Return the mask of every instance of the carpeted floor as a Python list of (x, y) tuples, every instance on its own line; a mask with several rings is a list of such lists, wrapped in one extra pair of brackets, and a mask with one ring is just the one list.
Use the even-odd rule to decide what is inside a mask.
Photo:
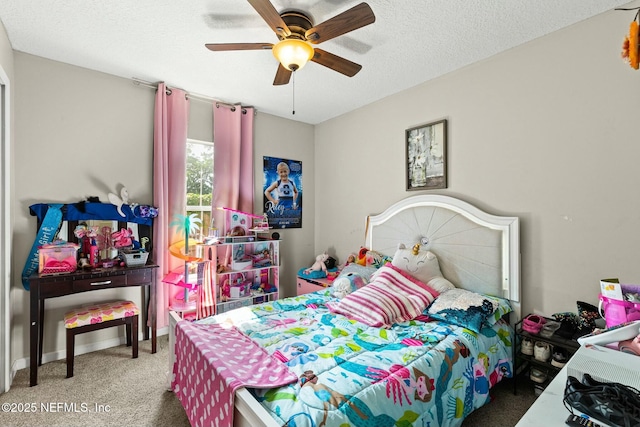
[[(66, 379), (66, 360), (61, 360), (44, 364), (38, 371), (38, 386), (29, 387), (29, 368), (20, 370), (14, 379), (10, 391), (0, 396), (1, 411), (0, 416), (0, 426), (22, 427), (51, 426), (151, 426), (190, 427), (184, 410), (174, 394), (167, 390), (168, 354), (168, 336), (160, 336), (158, 340), (158, 352), (150, 355), (150, 341), (140, 341), (139, 359), (131, 359), (131, 348), (120, 346), (75, 357), (74, 378)], [(513, 380), (505, 380), (492, 391), (493, 401), (471, 414), (463, 423), (463, 427), (480, 426), (505, 427), (514, 426), (536, 398), (532, 385), (524, 380), (518, 382), (517, 394), (513, 395)]]

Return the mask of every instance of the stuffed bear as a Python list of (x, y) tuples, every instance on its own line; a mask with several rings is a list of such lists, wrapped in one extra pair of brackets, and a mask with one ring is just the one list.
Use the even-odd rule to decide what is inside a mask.
[(325, 262), (329, 257), (329, 256), (326, 252), (322, 254), (321, 254), (316, 257), (316, 261), (314, 263), (311, 267), (304, 270), (304, 274), (309, 274), (313, 271), (323, 271), (326, 275), (327, 271), (327, 268)]

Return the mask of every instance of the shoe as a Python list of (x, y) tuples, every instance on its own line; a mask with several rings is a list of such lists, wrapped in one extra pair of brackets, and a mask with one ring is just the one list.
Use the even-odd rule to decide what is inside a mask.
[(541, 341), (536, 341), (534, 348), (534, 358), (539, 361), (544, 362), (548, 361), (551, 356), (551, 352), (549, 344)]
[(583, 413), (597, 420), (610, 425), (629, 427), (640, 425), (640, 406), (627, 393), (620, 389), (607, 383), (598, 383), (601, 385), (588, 385), (580, 383), (576, 378), (568, 375), (564, 394), (563, 403), (568, 410), (573, 414), (574, 409)]
[(555, 332), (559, 329), (561, 325), (560, 322), (550, 321), (548, 321), (548, 322), (544, 324), (540, 333), (541, 337), (549, 338), (554, 335)]
[(640, 408), (640, 391), (633, 387), (618, 383), (610, 382), (604, 382), (594, 379), (589, 373), (584, 373), (582, 383), (589, 386), (596, 387), (602, 387), (607, 386), (612, 387), (618, 390), (621, 395), (625, 396), (628, 401), (636, 407)]
[(527, 337), (526, 337), (522, 339), (521, 347), (521, 351), (523, 354), (532, 356), (534, 353), (534, 345), (533, 340)]
[(571, 339), (575, 334), (577, 330), (577, 326), (573, 320), (569, 318), (565, 318), (560, 321), (561, 325), (559, 329), (554, 334), (566, 339)]
[(530, 379), (535, 382), (538, 383), (543, 383), (547, 380), (547, 376), (544, 372), (540, 370), (535, 368), (531, 368), (530, 371)]
[(569, 358), (567, 350), (561, 347), (554, 347), (553, 353), (552, 355), (551, 364), (556, 367), (561, 368), (565, 365)]

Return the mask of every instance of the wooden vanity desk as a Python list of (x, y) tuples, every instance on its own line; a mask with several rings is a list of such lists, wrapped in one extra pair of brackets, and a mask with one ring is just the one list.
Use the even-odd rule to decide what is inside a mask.
[(137, 267), (116, 267), (105, 269), (96, 269), (89, 271), (79, 271), (62, 275), (52, 276), (46, 276), (34, 275), (30, 277), (30, 386), (37, 386), (37, 374), (38, 368), (42, 363), (42, 351), (45, 299), (103, 289), (134, 286), (145, 287), (144, 292), (142, 312), (144, 339), (148, 340), (151, 336), (151, 352), (155, 354), (157, 350), (156, 283), (156, 265), (147, 265)]
[[(141, 310), (144, 340), (151, 338), (151, 352), (156, 354), (157, 346), (156, 277), (158, 265), (153, 264), (150, 255), (146, 265), (127, 267), (95, 268), (88, 270), (78, 270), (74, 272), (54, 275), (46, 275), (34, 274), (29, 277), (30, 297), (30, 386), (37, 385), (38, 366), (42, 365), (43, 341), (43, 334), (45, 318), (45, 299), (55, 298), (103, 289), (133, 287), (140, 287), (143, 294)], [(114, 205), (114, 213), (100, 218), (87, 214), (87, 218), (77, 217), (70, 219), (66, 217), (66, 210), (63, 225), (66, 230), (65, 234), (69, 241), (77, 241), (72, 232), (79, 221), (88, 220), (112, 220), (117, 221), (118, 229), (128, 227), (129, 223), (137, 223), (138, 235), (150, 238), (152, 234), (151, 219), (140, 219), (132, 215), (127, 218), (124, 223), (115, 211)], [(33, 208), (42, 205), (34, 205), (31, 211), (33, 215), (38, 216), (38, 229), (40, 226), (42, 213), (34, 209)], [(148, 249), (151, 253), (151, 244)], [(126, 213), (130, 215), (130, 210)]]

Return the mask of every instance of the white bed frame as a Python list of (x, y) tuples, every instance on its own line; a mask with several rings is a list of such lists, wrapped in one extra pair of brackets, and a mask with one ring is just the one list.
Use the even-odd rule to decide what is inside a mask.
[[(398, 244), (403, 243), (408, 246), (418, 243), (437, 255), (443, 275), (458, 287), (509, 299), (514, 309), (516, 319), (520, 318), (519, 218), (515, 217), (496, 216), (489, 214), (462, 200), (443, 195), (420, 195), (409, 197), (394, 204), (380, 214), (366, 217), (366, 246), (386, 255), (393, 256)], [(236, 391), (235, 402), (234, 427), (281, 427), (252, 395), (243, 387)], [(169, 312), (170, 374), (175, 360), (175, 326), (181, 319), (177, 313)]]

